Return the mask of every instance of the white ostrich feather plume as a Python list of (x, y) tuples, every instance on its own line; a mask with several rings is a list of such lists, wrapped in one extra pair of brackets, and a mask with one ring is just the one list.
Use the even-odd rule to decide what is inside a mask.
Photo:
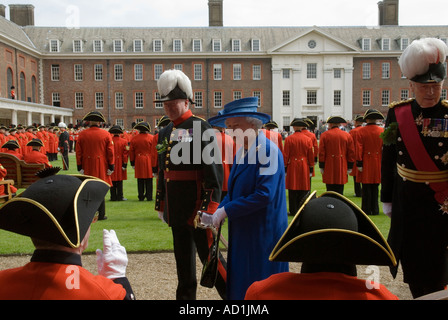
[(403, 74), (406, 78), (411, 79), (417, 75), (425, 74), (429, 69), (430, 64), (444, 63), (448, 52), (448, 47), (442, 40), (434, 38), (425, 38), (423, 39), (413, 41), (410, 46), (405, 49), (398, 62)]
[(166, 96), (178, 85), (181, 90), (186, 93), (187, 97), (191, 99), (193, 98), (192, 86), (190, 80), (182, 71), (178, 70), (167, 70), (161, 75), (157, 84), (159, 93), (162, 96)]

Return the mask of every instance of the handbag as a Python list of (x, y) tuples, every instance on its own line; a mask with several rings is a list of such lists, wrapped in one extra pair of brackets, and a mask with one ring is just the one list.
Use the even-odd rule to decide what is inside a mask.
[(212, 288), (214, 287), (217, 277), (219, 258), (219, 242), (221, 231), (221, 226), (219, 226), (217, 234), (215, 238), (214, 236), (213, 242), (209, 250), (208, 258), (204, 261), (201, 276), (200, 284), (205, 287)]

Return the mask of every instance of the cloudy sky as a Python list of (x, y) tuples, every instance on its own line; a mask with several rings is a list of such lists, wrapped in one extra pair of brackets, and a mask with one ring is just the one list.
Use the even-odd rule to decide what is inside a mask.
[[(10, 1), (4, 4), (32, 4), (35, 8), (35, 26), (59, 26), (140, 27), (199, 27), (208, 26), (208, 0), (20, 0)], [(224, 27), (241, 26), (376, 26), (378, 22), (378, 0), (224, 0)], [(399, 25), (448, 25), (448, 0), (400, 0)]]

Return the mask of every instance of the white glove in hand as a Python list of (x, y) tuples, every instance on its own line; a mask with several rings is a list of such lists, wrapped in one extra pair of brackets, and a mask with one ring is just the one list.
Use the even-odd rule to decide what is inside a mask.
[(108, 169), (107, 171), (107, 175), (113, 175), (111, 174), (115, 171)]
[(126, 269), (128, 261), (126, 250), (123, 246), (121, 246), (114, 230), (103, 230), (103, 248), (104, 252), (99, 249), (96, 250), (98, 273), (101, 275), (110, 279), (125, 277)]
[(208, 214), (204, 212), (203, 212), (201, 216), (200, 222), (205, 226), (207, 227), (211, 227), (213, 224), (213, 215)]
[(324, 169), (322, 168), (320, 168), (320, 171), (323, 176), (324, 173)]
[(361, 172), (363, 171), (363, 167), (357, 167), (358, 171)]
[(80, 169), (82, 170), (79, 170), (79, 173), (82, 175), (84, 175), (84, 169)]
[(347, 172), (347, 174), (351, 174), (352, 170), (353, 169), (348, 169)]
[(390, 202), (386, 203), (382, 203), (383, 209), (383, 213), (389, 217), (390, 218), (391, 218), (392, 210), (392, 203), (388, 203)]
[(212, 216), (213, 218), (213, 223), (214, 227), (218, 228), (221, 224), (223, 220), (227, 217), (226, 211), (225, 211), (224, 207), (220, 207), (222, 208), (218, 208)]

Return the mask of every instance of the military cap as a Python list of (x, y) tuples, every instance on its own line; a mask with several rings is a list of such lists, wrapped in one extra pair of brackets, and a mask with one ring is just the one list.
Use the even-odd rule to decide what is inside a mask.
[(150, 132), (151, 130), (151, 129), (150, 125), (146, 122), (142, 121), (143, 122), (140, 122), (136, 125), (135, 125), (133, 129), (138, 129), (136, 130)]
[(191, 82), (189, 78), (180, 70), (167, 70), (163, 72), (157, 82), (158, 90), (160, 95), (160, 99), (155, 100), (154, 102), (162, 102), (174, 100), (179, 99), (188, 99), (190, 103), (194, 103), (193, 98), (193, 92)]
[(34, 138), (33, 139), (29, 141), (26, 145), (27, 146), (42, 146), (40, 147), (44, 146), (43, 142), (40, 139)]
[(86, 114), (82, 120), (87, 121), (103, 122), (107, 122), (106, 121), (102, 113), (98, 111), (94, 110), (96, 111), (92, 111)]
[(123, 132), (123, 131), (120, 126), (116, 125), (113, 126), (109, 129), (109, 133), (114, 134), (122, 134)]
[(308, 127), (308, 123), (304, 120), (306, 119), (299, 118), (295, 118), (290, 124), (290, 126), (303, 127)]
[(13, 139), (6, 141), (2, 146), (1, 148), (5, 148), (10, 150), (20, 148), (20, 146), (17, 140)]
[(366, 120), (368, 119), (372, 119), (381, 120), (385, 119), (384, 115), (379, 111), (375, 109), (367, 109), (365, 113), (363, 118)]
[(339, 116), (331, 116), (327, 119), (327, 123), (346, 123), (346, 120)]

